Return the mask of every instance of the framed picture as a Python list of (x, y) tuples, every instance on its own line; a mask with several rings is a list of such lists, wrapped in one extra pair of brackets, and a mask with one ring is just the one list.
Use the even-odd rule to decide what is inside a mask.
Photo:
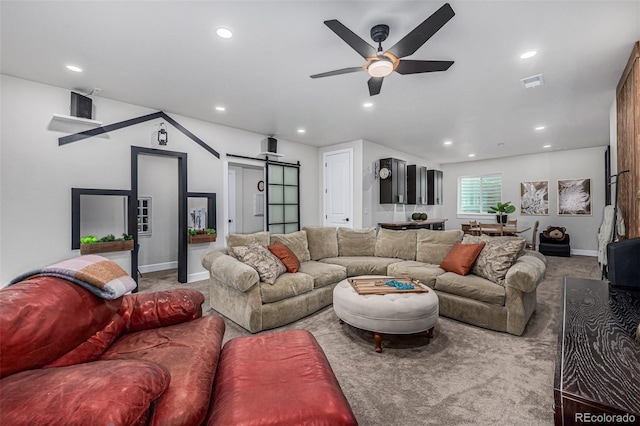
[(549, 215), (549, 186), (548, 181), (527, 181), (520, 183), (520, 214), (524, 216), (539, 215)]
[(577, 215), (592, 215), (591, 190), (591, 178), (573, 179), (558, 180), (557, 184), (558, 196), (558, 215), (576, 216)]

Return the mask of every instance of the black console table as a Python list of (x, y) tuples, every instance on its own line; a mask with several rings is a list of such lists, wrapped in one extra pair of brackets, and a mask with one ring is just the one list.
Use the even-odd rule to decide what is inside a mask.
[(395, 230), (421, 229), (444, 230), (444, 224), (448, 219), (428, 219), (430, 220), (411, 221), (401, 222), (377, 223), (380, 228)]
[[(590, 424), (640, 424), (640, 345), (635, 342), (635, 333), (640, 320), (640, 292), (610, 287), (606, 281), (571, 278), (565, 278), (563, 289), (554, 383), (555, 425)], [(623, 418), (627, 414), (625, 423)]]

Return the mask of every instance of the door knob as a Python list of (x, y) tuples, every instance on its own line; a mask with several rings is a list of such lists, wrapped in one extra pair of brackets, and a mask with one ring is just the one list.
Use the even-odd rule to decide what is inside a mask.
[(349, 218), (347, 218), (343, 219), (347, 222), (349, 222)]

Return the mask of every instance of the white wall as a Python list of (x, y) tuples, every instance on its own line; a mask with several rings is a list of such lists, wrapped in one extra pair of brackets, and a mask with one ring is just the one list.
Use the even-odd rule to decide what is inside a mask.
[[(71, 188), (130, 189), (130, 150), (132, 145), (158, 148), (153, 142), (160, 120), (151, 121), (62, 146), (58, 145), (57, 138), (88, 129), (81, 125), (60, 123), (52, 120), (52, 113), (68, 114), (69, 90), (0, 75), (1, 102), (0, 157), (0, 283), (5, 283), (18, 274), (78, 255), (79, 250), (71, 250)], [(189, 247), (188, 271), (190, 280), (207, 278), (206, 274), (200, 263), (201, 257), (209, 247), (223, 247), (225, 239), (226, 208), (223, 202), (226, 182), (224, 163), (227, 153), (255, 157), (261, 150), (261, 141), (265, 136), (177, 115), (167, 111), (170, 116), (221, 154), (221, 159), (216, 158), (170, 125), (168, 150), (188, 153), (188, 192), (213, 192), (218, 194), (218, 223), (213, 226), (219, 232), (217, 241), (210, 245), (202, 244)], [(283, 161), (301, 161), (301, 225), (318, 225), (317, 148), (280, 140), (278, 151), (285, 155)], [(94, 117), (107, 125), (151, 113), (155, 110), (94, 96)], [(105, 254), (129, 271), (130, 263), (129, 252)]]
[(229, 170), (235, 170), (236, 174), (236, 233), (241, 234), (248, 234), (265, 230), (264, 216), (258, 216), (254, 215), (254, 195), (260, 193), (266, 197), (266, 192), (259, 193), (257, 188), (257, 183), (264, 180), (264, 169), (258, 169), (246, 167), (229, 166)]
[[(602, 222), (605, 196), (604, 167), (604, 154), (606, 147), (560, 151), (515, 157), (447, 164), (442, 165), (444, 184), (444, 202), (443, 209), (444, 217), (448, 218), (447, 229), (460, 229), (461, 223), (468, 223), (469, 218), (457, 218), (457, 182), (459, 176), (494, 173), (498, 172), (502, 174), (502, 200), (512, 202), (517, 208), (516, 213), (509, 215), (509, 219), (517, 219), (519, 226), (532, 226), (536, 219), (540, 221), (540, 232), (549, 225), (566, 227), (567, 231), (571, 236), (571, 247), (574, 254), (596, 255), (598, 247), (597, 232)], [(557, 179), (591, 178), (592, 196), (592, 216), (557, 216)], [(549, 216), (521, 216), (519, 207), (520, 203), (520, 181), (549, 180)], [(495, 216), (488, 215), (486, 221), (495, 221)], [(525, 235), (530, 241), (531, 232)]]

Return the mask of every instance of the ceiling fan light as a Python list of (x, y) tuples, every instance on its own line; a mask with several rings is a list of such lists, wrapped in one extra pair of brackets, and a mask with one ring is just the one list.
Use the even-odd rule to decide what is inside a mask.
[(389, 75), (393, 70), (393, 63), (383, 59), (375, 61), (368, 66), (367, 71), (371, 77), (385, 77)]

